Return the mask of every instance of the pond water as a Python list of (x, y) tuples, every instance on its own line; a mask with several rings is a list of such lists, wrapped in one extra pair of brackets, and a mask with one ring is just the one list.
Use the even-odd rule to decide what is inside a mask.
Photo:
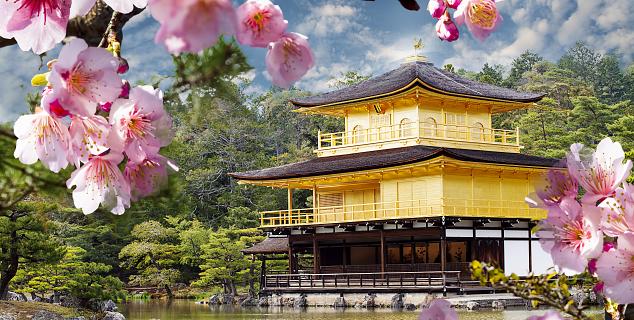
[[(338, 319), (345, 320), (416, 320), (419, 312), (395, 311), (387, 309), (377, 309), (373, 311), (352, 309), (338, 310), (331, 308), (311, 308), (301, 311), (290, 308), (257, 308), (249, 309), (216, 307), (212, 308), (206, 305), (200, 305), (188, 300), (176, 300), (171, 303), (164, 301), (134, 301), (120, 306), (121, 312), (130, 320), (227, 320), (231, 319), (244, 320), (294, 320), (298, 319), (309, 320), (334, 320)], [(459, 320), (523, 320), (532, 315), (543, 315), (544, 310), (533, 311), (521, 310), (506, 310), (504, 311), (485, 311), (471, 312), (463, 311), (459, 312)]]

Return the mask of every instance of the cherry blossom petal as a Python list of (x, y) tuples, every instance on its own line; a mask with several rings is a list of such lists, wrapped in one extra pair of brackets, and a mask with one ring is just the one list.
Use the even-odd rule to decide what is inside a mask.
[(451, 304), (449, 301), (442, 299), (434, 299), (431, 303), (427, 309), (423, 309), (418, 319), (421, 320), (458, 320), (457, 314), (455, 310), (451, 308)]
[(79, 167), (81, 162), (88, 162), (90, 156), (99, 155), (105, 152), (109, 149), (108, 140), (110, 129), (108, 122), (104, 117), (98, 115), (94, 115), (89, 117), (75, 116), (72, 119), (69, 130), (71, 138), (72, 153), (72, 157), (76, 166)]
[(634, 303), (634, 233), (630, 232), (625, 232), (619, 236), (616, 248), (602, 254), (597, 261), (597, 274), (604, 283), (604, 292), (606, 296), (621, 304), (625, 304)]
[(278, 41), (269, 45), (269, 49), (265, 59), (268, 73), (271, 77), (274, 84), (283, 88), (288, 88), (292, 84), (298, 80), (312, 68), (314, 64), (314, 59), (313, 54), (306, 37), (297, 33), (287, 33)]
[(279, 6), (275, 5), (270, 0), (248, 0), (236, 10), (238, 24), (236, 37), (239, 43), (246, 45), (265, 48), (269, 43), (277, 41), (283, 35), (286, 30), (288, 22), (284, 20), (282, 12)]
[(67, 127), (60, 121), (43, 111), (34, 114), (21, 116), (14, 124), (14, 133), (18, 139), (16, 143), (16, 148), (14, 152), (14, 157), (19, 159), (23, 164), (33, 164), (39, 159), (45, 167), (56, 173), (68, 166), (69, 135)]
[(72, 4), (70, 8), (70, 18), (72, 18), (86, 15), (92, 8), (95, 4), (97, 0), (72, 0)]
[(117, 215), (123, 214), (126, 208), (130, 207), (130, 187), (117, 165), (122, 161), (123, 157), (120, 153), (111, 152), (105, 155), (92, 157), (89, 162), (73, 172), (67, 183), (68, 188), (76, 187), (72, 192), (74, 204), (77, 208), (81, 208), (84, 214), (91, 214), (101, 205), (106, 209)]
[(175, 171), (178, 171), (178, 167), (170, 160), (160, 155), (156, 154), (149, 157), (140, 162), (129, 161), (126, 165), (124, 172), (124, 175), (131, 187), (132, 193), (132, 199), (136, 201), (141, 198), (155, 194), (157, 192), (167, 184), (168, 169)]
[(120, 12), (126, 14), (131, 12), (135, 7), (140, 8), (144, 8), (147, 4), (147, 0), (103, 0), (108, 5), (115, 11)]
[(51, 49), (65, 38), (66, 34), (66, 27), (69, 19), (71, 0), (52, 0), (44, 2), (43, 1), (17, 0), (19, 6), (14, 7), (12, 11), (2, 13), (10, 17), (6, 24), (6, 30), (16, 41), (19, 47), (24, 51), (32, 51), (37, 54), (43, 53)]

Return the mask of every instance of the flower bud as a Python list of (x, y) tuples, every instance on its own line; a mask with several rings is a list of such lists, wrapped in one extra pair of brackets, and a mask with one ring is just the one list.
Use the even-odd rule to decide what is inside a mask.
[(119, 96), (119, 98), (121, 98), (128, 99), (129, 97), (131, 87), (129, 82), (127, 80), (123, 80), (123, 84), (121, 88), (121, 92)]
[(46, 72), (46, 73), (37, 74), (32, 77), (31, 82), (32, 86), (36, 87), (39, 86), (47, 86), (48, 84), (48, 76), (50, 72)]
[(107, 102), (103, 103), (99, 103), (98, 108), (102, 111), (108, 113), (110, 112), (112, 106), (112, 102)]
[(436, 30), (438, 37), (442, 40), (450, 42), (457, 40), (459, 37), (459, 31), (457, 27), (448, 14), (444, 14), (438, 21), (436, 25)]
[(129, 71), (129, 65), (126, 59), (119, 57), (119, 65), (117, 69), (117, 73), (119, 74), (123, 74)]
[(437, 19), (441, 18), (445, 12), (446, 8), (446, 6), (444, 0), (430, 0), (428, 4), (427, 9), (432, 17), (433, 17)]

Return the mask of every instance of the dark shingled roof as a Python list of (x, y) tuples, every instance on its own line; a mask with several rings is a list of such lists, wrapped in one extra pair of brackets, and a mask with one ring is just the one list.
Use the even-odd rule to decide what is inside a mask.
[(269, 254), (288, 253), (289, 246), (287, 237), (267, 237), (267, 238), (249, 248), (242, 250), (243, 254)]
[(559, 160), (516, 153), (510, 153), (437, 147), (425, 146), (414, 146), (373, 151), (335, 156), (321, 157), (301, 162), (270, 168), (239, 173), (229, 173), (232, 177), (244, 180), (268, 180), (305, 177), (382, 168), (414, 163), (435, 158), (443, 155), (458, 160), (487, 163), (517, 165), (533, 167), (546, 167), (559, 166)]
[[(311, 107), (371, 97), (397, 91), (405, 91), (409, 89), (412, 82), (417, 79), (423, 82), (428, 90), (439, 92), (447, 92), (459, 95), (465, 95), (485, 100), (503, 100), (515, 102), (537, 102), (545, 95), (537, 93), (520, 92), (510, 89), (474, 81), (460, 76), (454, 73), (439, 69), (429, 63), (417, 61), (402, 64), (399, 68), (381, 75), (342, 89), (313, 96), (295, 99), (290, 101), (297, 107)], [(412, 86), (421, 85), (419, 82)]]

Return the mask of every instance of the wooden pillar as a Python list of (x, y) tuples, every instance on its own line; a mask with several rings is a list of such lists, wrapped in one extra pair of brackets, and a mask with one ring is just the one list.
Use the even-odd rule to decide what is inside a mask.
[(292, 219), (293, 219), (292, 215), (293, 201), (293, 189), (289, 186), (288, 190), (287, 199), (288, 217), (288, 224), (292, 224)]
[(380, 230), (380, 252), (381, 256), (380, 257), (381, 269), (381, 273), (385, 273), (385, 255), (386, 257), (385, 244), (384, 231), (382, 230)]
[(260, 285), (260, 290), (264, 289), (266, 286), (266, 258), (265, 254), (260, 256), (261, 260), (261, 266)]
[(292, 274), (293, 272), (293, 257), (292, 246), (289, 238), (288, 258), (289, 274)]
[(446, 228), (445, 224), (444, 217), (443, 218), (441, 229), (441, 239), (440, 243), (441, 259), (441, 270), (442, 272), (446, 271), (446, 257), (447, 253), (446, 232)]
[(532, 223), (530, 220), (528, 223), (528, 241), (529, 245), (528, 249), (529, 259), (529, 272), (531, 272), (533, 271), (532, 264), (532, 233), (531, 231), (532, 227)]
[(315, 234), (314, 233), (312, 238), (313, 244), (313, 273), (315, 274), (319, 274), (320, 272), (320, 252)]

